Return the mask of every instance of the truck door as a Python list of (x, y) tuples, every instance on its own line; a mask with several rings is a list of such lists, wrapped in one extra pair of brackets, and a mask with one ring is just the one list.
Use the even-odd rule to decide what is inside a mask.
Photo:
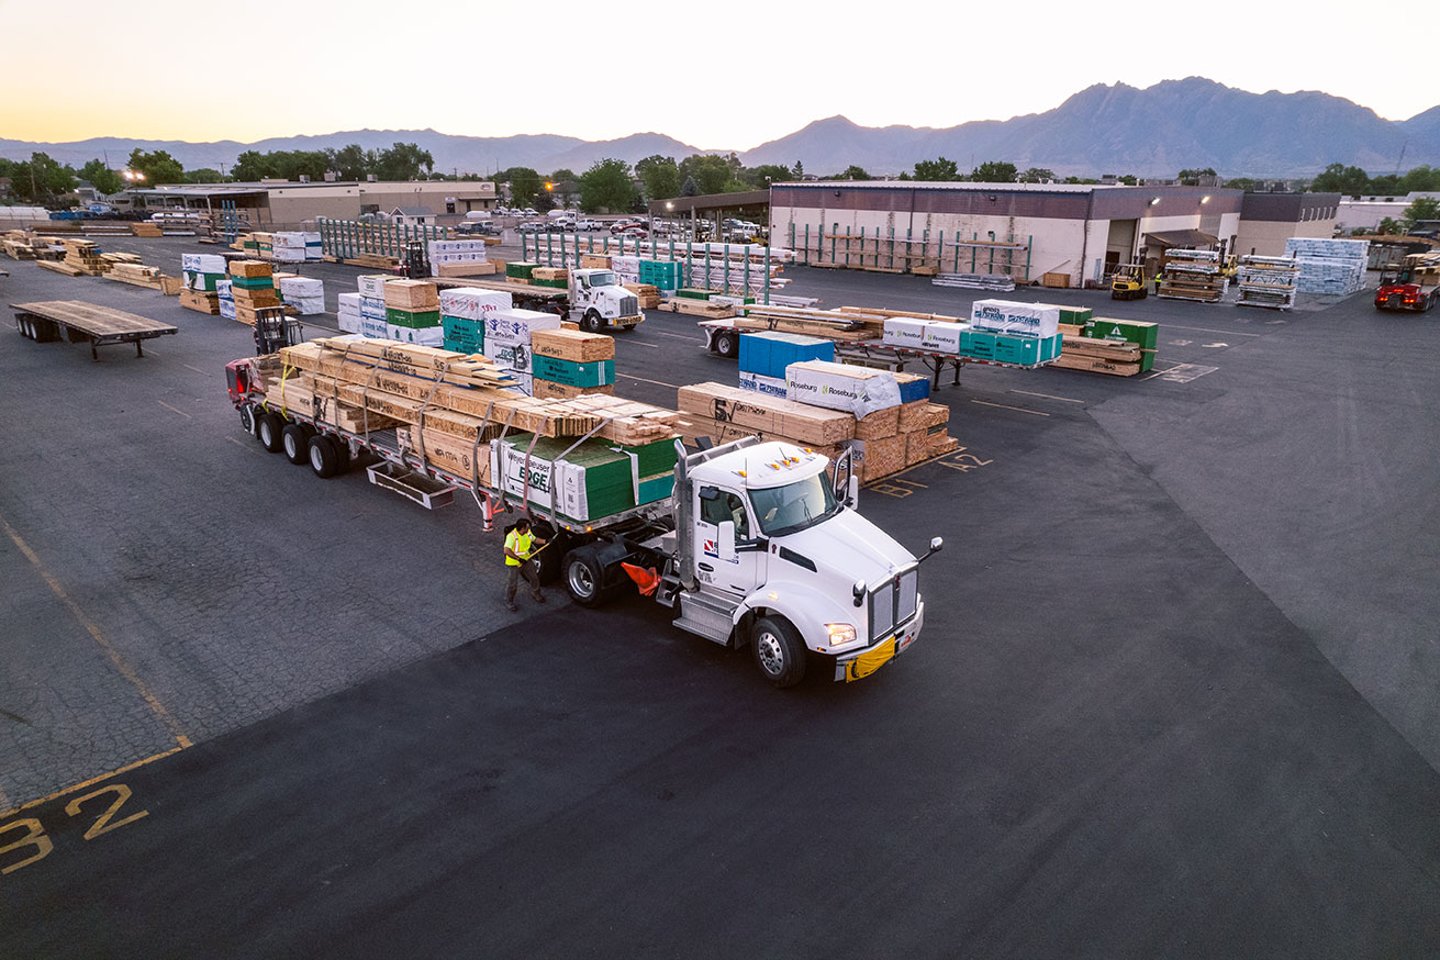
[(696, 575), (699, 581), (708, 587), (733, 594), (746, 595), (766, 581), (767, 553), (744, 499), (740, 492), (713, 486), (699, 486), (695, 508)]

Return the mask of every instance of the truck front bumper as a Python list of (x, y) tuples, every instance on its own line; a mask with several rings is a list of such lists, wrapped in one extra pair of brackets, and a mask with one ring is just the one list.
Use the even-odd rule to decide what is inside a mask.
[(611, 318), (608, 321), (609, 325), (620, 327), (631, 327), (636, 326), (643, 322), (644, 318), (643, 314)]
[(866, 648), (839, 655), (835, 659), (834, 681), (854, 682), (868, 676), (910, 648), (923, 627), (925, 609), (923, 599), (918, 604), (913, 618), (879, 641)]

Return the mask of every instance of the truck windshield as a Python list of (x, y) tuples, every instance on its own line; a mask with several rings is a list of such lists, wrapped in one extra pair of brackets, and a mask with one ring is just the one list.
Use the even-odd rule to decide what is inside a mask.
[(616, 276), (613, 272), (607, 271), (600, 271), (590, 275), (590, 282), (592, 286), (607, 286), (616, 285), (617, 281)]
[(833, 515), (838, 509), (838, 504), (823, 474), (818, 475), (777, 488), (751, 489), (750, 496), (760, 528), (768, 536), (781, 536), (807, 528)]

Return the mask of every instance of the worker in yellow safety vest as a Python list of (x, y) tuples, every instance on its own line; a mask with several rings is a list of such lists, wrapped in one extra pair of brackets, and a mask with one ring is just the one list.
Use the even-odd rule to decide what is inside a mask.
[(538, 552), (537, 543), (542, 547), (548, 542), (532, 533), (530, 521), (522, 516), (505, 536), (504, 549), (506, 570), (505, 599), (507, 609), (512, 612), (518, 609), (514, 602), (519, 580), (523, 577), (530, 586), (533, 599), (538, 603), (546, 602), (541, 590), (537, 572), (530, 559)]

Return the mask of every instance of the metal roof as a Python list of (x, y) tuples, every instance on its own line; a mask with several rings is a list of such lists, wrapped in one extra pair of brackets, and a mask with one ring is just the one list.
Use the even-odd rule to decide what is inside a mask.
[(1007, 191), (1061, 193), (1089, 193), (1099, 190), (1127, 189), (1125, 184), (1090, 184), (948, 181), (858, 181), (838, 180), (834, 181), (804, 181), (773, 183), (772, 187), (807, 189), (870, 189), (935, 190), (990, 192)]

